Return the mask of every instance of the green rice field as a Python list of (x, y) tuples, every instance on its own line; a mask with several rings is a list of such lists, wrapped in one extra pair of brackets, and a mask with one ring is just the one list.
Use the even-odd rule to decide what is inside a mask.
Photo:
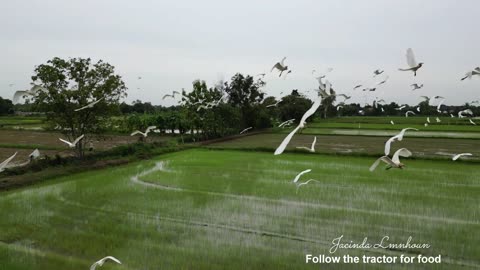
[[(122, 265), (106, 265), (99, 269), (360, 269), (364, 266), (305, 264), (305, 254), (329, 254), (332, 240), (342, 235), (346, 241), (361, 242), (365, 236), (373, 243), (379, 242), (382, 237), (388, 236), (391, 243), (405, 242), (410, 235), (416, 243), (429, 243), (430, 249), (341, 249), (332, 254), (339, 256), (347, 254), (361, 256), (406, 255), (442, 256), (442, 263), (433, 265), (411, 264), (408, 269), (478, 269), (480, 265), (480, 196), (480, 168), (476, 163), (435, 160), (404, 159), (407, 168), (400, 170), (384, 170), (382, 166), (372, 173), (367, 170), (376, 158), (316, 154), (286, 153), (277, 157), (267, 152), (194, 149), (159, 156), (154, 159), (125, 166), (83, 173), (48, 181), (43, 184), (0, 193), (0, 269), (88, 269), (93, 262), (108, 254), (122, 260)], [(312, 168), (311, 173), (305, 174), (300, 181), (314, 179), (318, 181), (296, 189), (292, 181), (297, 173)], [(367, 269), (407, 269), (403, 264), (370, 264)]]

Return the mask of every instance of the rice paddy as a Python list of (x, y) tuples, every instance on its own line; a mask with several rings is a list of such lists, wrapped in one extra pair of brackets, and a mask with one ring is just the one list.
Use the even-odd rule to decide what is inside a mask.
[[(442, 264), (427, 266), (433, 269), (478, 269), (480, 262), (479, 234), (480, 224), (479, 194), (480, 188), (480, 170), (477, 164), (436, 160), (405, 160), (407, 167), (403, 170), (378, 170), (371, 174), (368, 169), (374, 158), (288, 153), (275, 157), (270, 153), (221, 150), (194, 149), (160, 156), (155, 159), (120, 167), (83, 173), (57, 179), (38, 185), (0, 194), (0, 261), (3, 269), (88, 269), (92, 262), (108, 254), (119, 258), (123, 264), (118, 266), (106, 265), (103, 269), (324, 269), (321, 265), (305, 264), (305, 254), (328, 254), (333, 239), (343, 235), (345, 239), (360, 243), (365, 236), (372, 242), (378, 242), (382, 236), (389, 236), (392, 243), (405, 242), (410, 235), (416, 243), (429, 243), (431, 248), (419, 250), (352, 249), (336, 251), (335, 255), (422, 254), (426, 256), (442, 255)], [(300, 188), (297, 194), (292, 179), (297, 173), (308, 168), (313, 169), (301, 181), (312, 178), (320, 181)], [(424, 264), (412, 264), (407, 269), (426, 269)], [(405, 265), (391, 264), (388, 269), (404, 269)], [(372, 265), (367, 269), (385, 269), (385, 265)], [(338, 269), (345, 269), (344, 265), (337, 265)]]

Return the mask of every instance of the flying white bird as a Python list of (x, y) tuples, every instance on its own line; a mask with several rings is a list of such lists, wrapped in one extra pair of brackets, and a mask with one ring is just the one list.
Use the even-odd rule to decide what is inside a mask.
[[(300, 128), (304, 128), (307, 119), (316, 112), (319, 107), (320, 107), (322, 98), (318, 97), (312, 105), (310, 109), (305, 112), (300, 121), (297, 127), (286, 136), (274, 153), (274, 155), (277, 155), (282, 154), (285, 149), (293, 136)], [(330, 91), (331, 84), (327, 79), (325, 89), (326, 90)]]
[(425, 99), (425, 100), (427, 103), (429, 105), (431, 98), (427, 96), (421, 96), (421, 98)]
[(95, 270), (97, 266), (103, 266), (104, 263), (108, 260), (110, 260), (116, 262), (118, 264), (122, 264), (119, 260), (114, 257), (110, 256), (108, 256), (98, 261), (91, 265), (90, 270)]
[(172, 91), (172, 94), (166, 94), (162, 97), (162, 101), (163, 100), (168, 97), (175, 98), (176, 93), (177, 94), (180, 95), (181, 93), (177, 91)]
[(282, 127), (288, 124), (293, 122), (295, 119), (292, 119), (288, 120), (280, 124), (278, 127)]
[(454, 161), (455, 161), (461, 157), (464, 156), (472, 156), (472, 154), (470, 153), (463, 153), (455, 155), (452, 157), (453, 162)]
[(369, 169), (370, 171), (374, 171), (381, 161), (389, 165), (386, 169), (397, 168), (402, 169), (405, 165), (401, 163), (399, 158), (400, 156), (404, 157), (408, 157), (412, 155), (412, 154), (409, 150), (405, 148), (401, 148), (395, 152), (391, 160), (388, 156), (388, 155), (378, 158)]
[(419, 131), (415, 128), (404, 128), (396, 135), (388, 139), (386, 143), (385, 144), (384, 153), (387, 157), (389, 155), (391, 147), (391, 143), (397, 141), (402, 141), (406, 131), (411, 130)]
[(480, 75), (480, 67), (477, 67), (471, 71), (467, 72), (463, 78), (461, 78), (462, 81), (468, 78), (469, 79), (473, 78), (471, 77), (475, 75)]
[(83, 134), (77, 138), (72, 142), (67, 141), (60, 138), (58, 139), (68, 145), (71, 148), (75, 148), (78, 142), (83, 139), (84, 135)]
[(393, 125), (395, 125), (394, 121), (391, 120), (390, 123)]
[(338, 106), (337, 107), (337, 111), (338, 111), (342, 108), (344, 107), (340, 105)]
[(430, 123), (430, 119), (431, 118), (427, 117), (427, 122)]
[(386, 83), (389, 77), (388, 75), (386, 76), (385, 77), (382, 81), (381, 81), (376, 84), (378, 86), (383, 84)]
[(437, 112), (441, 112), (441, 107), (445, 101), (445, 99), (442, 99), (437, 106)]
[(417, 112), (420, 112), (421, 111), (421, 107), (420, 106), (416, 108)]
[(374, 77), (379, 75), (383, 73), (385, 71), (383, 70), (378, 69), (373, 72), (374, 73)]
[(398, 69), (401, 71), (410, 71), (414, 72), (414, 76), (416, 76), (416, 74), (417, 70), (421, 68), (423, 65), (423, 63), (422, 62), (418, 63), (416, 62), (414, 54), (412, 49), (410, 48), (407, 49), (406, 57), (409, 68), (403, 69)]
[(436, 122), (438, 123), (442, 121), (437, 117), (436, 116)]
[(95, 101), (90, 103), (85, 106), (78, 109), (73, 110), (76, 112), (89, 108), (92, 108), (103, 99), (104, 99), (103, 97)]
[(275, 69), (276, 69), (280, 71), (279, 77), (281, 77), (282, 73), (287, 70), (288, 70), (288, 66), (285, 65), (284, 62), (286, 58), (285, 56), (281, 61), (282, 62), (278, 62), (272, 67), (271, 72)]
[(16, 151), (14, 154), (1, 163), (0, 164), (0, 172), (3, 172), (8, 164), (12, 160), (14, 159), (17, 153)]
[(36, 149), (29, 155), (29, 159), (32, 160), (37, 159), (40, 155), (40, 151), (37, 149)]
[(305, 147), (297, 147), (297, 149), (304, 149), (310, 152), (315, 152), (315, 146), (317, 139), (317, 137), (315, 136), (313, 141), (311, 145), (311, 148)]
[(473, 114), (472, 110), (468, 109), (461, 111), (458, 112), (458, 116), (459, 118), (463, 118), (465, 117), (464, 114), (473, 115)]
[(254, 127), (249, 127), (247, 128), (246, 128), (239, 133), (240, 134), (242, 134), (253, 128)]
[(428, 123), (424, 123), (424, 126), (427, 127), (428, 127), (429, 124)]
[(143, 136), (143, 137), (147, 137), (149, 132), (157, 128), (155, 127), (157, 126), (150, 126), (144, 131), (146, 132), (142, 132), (138, 130), (137, 130), (131, 133), (131, 137), (132, 136), (139, 134)]
[(272, 104), (266, 106), (266, 108), (277, 106), (281, 101), (282, 103), (282, 100), (277, 101), (276, 103)]
[(469, 122), (474, 125), (478, 125), (471, 119), (469, 119)]
[(17, 104), (19, 100), (21, 97), (30, 96), (35, 96), (38, 91), (45, 91), (47, 90), (43, 87), (32, 83), (32, 88), (29, 90), (19, 90), (14, 93), (13, 102), (13, 104)]
[(302, 175), (307, 173), (311, 172), (311, 169), (306, 169), (308, 170), (305, 170), (296, 175), (296, 176), (293, 181), (293, 183), (297, 183), (297, 182)]
[(409, 114), (416, 115), (413, 111), (407, 111), (405, 114), (406, 117), (410, 116), (409, 115)]
[(402, 105), (401, 107), (395, 108), (395, 110), (399, 110), (399, 111), (404, 109), (405, 107), (406, 109), (406, 105)]
[(423, 86), (423, 84), (419, 84), (415, 83), (410, 86), (413, 87), (412, 91), (419, 89), (421, 89)]

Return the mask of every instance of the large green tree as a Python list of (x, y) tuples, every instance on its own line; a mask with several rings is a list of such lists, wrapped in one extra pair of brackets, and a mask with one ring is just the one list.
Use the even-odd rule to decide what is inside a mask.
[[(47, 90), (38, 92), (34, 99), (35, 105), (47, 114), (47, 120), (71, 141), (83, 134), (85, 138), (76, 146), (76, 153), (80, 156), (84, 155), (85, 144), (96, 134), (100, 134), (104, 129), (106, 123), (114, 113), (118, 112), (118, 105), (121, 98), (126, 96), (126, 87), (120, 75), (115, 74), (115, 67), (101, 60), (93, 64), (90, 58), (72, 58), (67, 60), (56, 57), (36, 67), (32, 79), (34, 83), (40, 84)], [(94, 101), (101, 100), (94, 106), (81, 111), (76, 110)]]
[(229, 83), (225, 83), (225, 90), (229, 95), (229, 103), (235, 107), (240, 108), (242, 116), (242, 122), (243, 128), (251, 126), (257, 126), (258, 120), (257, 122), (259, 104), (264, 98), (265, 93), (260, 89), (266, 84), (263, 80), (259, 79), (255, 80), (252, 76), (245, 76), (239, 73), (235, 74)]

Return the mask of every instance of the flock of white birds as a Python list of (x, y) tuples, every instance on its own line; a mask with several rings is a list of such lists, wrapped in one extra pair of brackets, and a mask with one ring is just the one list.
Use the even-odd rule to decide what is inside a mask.
[[(305, 128), (307, 119), (313, 115), (321, 105), (322, 98), (326, 98), (334, 95), (343, 97), (345, 101), (352, 97), (342, 94), (337, 94), (331, 91), (331, 84), (326, 78), (328, 73), (332, 71), (332, 68), (327, 68), (324, 72), (315, 77), (319, 84), (318, 95), (310, 109), (305, 112), (298, 124), (284, 139), (275, 151), (273, 155), (278, 155), (282, 154), (295, 134), (301, 129)], [(411, 151), (405, 148), (401, 148), (394, 152), (390, 159), (390, 152), (392, 143), (403, 140), (406, 131), (411, 130), (419, 131), (414, 128), (404, 128), (397, 134), (386, 141), (384, 149), (384, 155), (375, 161), (369, 170), (373, 172), (382, 161), (388, 165), (386, 169), (396, 168), (401, 169), (406, 166), (400, 162), (400, 157), (409, 157), (412, 155)], [(406, 53), (407, 63), (408, 67), (399, 69), (401, 71), (411, 71), (415, 77), (419, 69), (423, 66), (422, 62), (417, 63), (412, 49), (408, 48)], [(13, 98), (13, 102), (17, 104), (21, 97), (30, 96), (35, 96), (38, 91), (43, 91), (44, 89), (41, 85), (32, 84), (32, 88), (28, 90), (16, 91)], [(271, 72), (278, 69), (280, 78), (285, 73), (284, 79), (292, 70), (285, 64), (286, 56), (279, 62), (272, 67)], [(320, 182), (314, 179), (310, 179), (301, 183), (299, 180), (303, 175), (311, 172), (311, 169), (306, 169), (295, 176), (293, 182), (296, 186), (296, 192), (302, 186), (312, 182)], [(389, 77), (388, 75), (381, 80), (369, 86), (357, 85), (352, 89), (359, 89), (363, 87), (363, 91), (375, 91), (381, 85), (386, 83)], [(197, 111), (203, 109), (208, 109), (218, 105), (227, 96), (225, 95), (218, 100), (212, 102), (206, 103), (200, 100), (194, 105), (198, 105)], [(146, 138), (151, 131), (158, 133), (160, 130), (155, 126), (149, 126), (144, 132), (137, 130), (131, 133), (131, 136), (140, 135)], [(97, 266), (101, 266), (108, 260), (121, 264), (119, 260), (111, 256), (107, 256), (91, 265), (90, 270), (95, 270)], [(92, 108), (104, 98), (100, 98), (76, 109), (73, 111), (78, 112)], [(85, 137), (81, 135), (72, 142), (59, 138), (60, 141), (64, 143), (70, 148), (75, 148), (80, 141)], [(445, 99), (440, 96), (431, 97), (422, 96), (428, 103), (433, 99), (441, 99), (437, 106), (437, 112), (447, 113), (440, 110)], [(461, 80), (469, 79), (476, 75), (480, 75), (480, 67), (477, 67), (471, 71), (467, 72)], [(0, 164), (0, 172), (4, 171), (17, 154), (15, 153)], [(305, 150), (309, 152), (315, 152), (315, 146), (318, 138), (315, 136), (310, 147), (301, 146), (296, 148)], [(29, 156), (30, 159), (20, 165), (25, 165), (40, 156), (40, 150), (36, 149)], [(458, 112), (458, 117), (461, 118), (474, 115), (471, 110), (468, 109)], [(472, 153), (461, 153), (453, 156), (453, 161), (466, 156), (472, 156)], [(176, 95), (182, 95), (177, 91), (173, 91), (172, 94), (165, 94), (162, 99), (169, 98), (175, 98)], [(288, 126), (294, 123), (295, 119), (290, 119), (280, 124), (279, 127), (283, 127)], [(413, 91), (423, 88), (423, 84), (415, 83), (411, 85)], [(373, 72), (374, 77), (384, 74), (384, 70), (378, 69)], [(373, 104), (377, 108), (378, 104), (384, 103), (386, 101), (376, 99)], [(417, 114), (413, 111), (405, 111), (405, 117)], [(254, 127), (248, 127), (241, 131), (240, 134), (246, 133)], [(278, 101), (265, 107), (275, 107), (282, 101)], [(337, 110), (341, 109), (344, 104), (343, 102), (337, 105)], [(396, 110), (402, 110), (407, 106), (399, 106)], [(426, 127), (431, 120), (428, 116), (425, 125)], [(477, 125), (472, 119), (469, 119), (472, 124)], [(312, 75), (318, 72), (316, 70), (312, 70)], [(265, 72), (257, 75), (260, 76), (265, 76)], [(436, 122), (441, 122), (437, 116)], [(420, 113), (420, 106), (416, 109)], [(390, 123), (395, 124), (392, 120)]]
[[(331, 90), (332, 85), (327, 79), (327, 74), (331, 72), (334, 68), (328, 68), (321, 73), (316, 70), (312, 70), (312, 75), (317, 74), (314, 78), (319, 82), (319, 88), (315, 89), (318, 93), (311, 108), (305, 112), (298, 124), (284, 139), (275, 151), (273, 155), (278, 155), (282, 154), (295, 134), (306, 126), (306, 120), (315, 113), (320, 106), (323, 98), (327, 98), (332, 96), (343, 97), (344, 101), (337, 104), (337, 110), (341, 109), (345, 103), (345, 101), (352, 97), (345, 94), (337, 94)], [(399, 159), (400, 156), (405, 157), (411, 156), (411, 152), (407, 149), (403, 148), (396, 151), (390, 160), (389, 156), (391, 143), (395, 141), (401, 141), (404, 135), (407, 130), (418, 130), (411, 128), (406, 128), (399, 133), (388, 140), (385, 145), (385, 156), (380, 157), (370, 168), (371, 172), (377, 167), (380, 161), (387, 163), (390, 168), (403, 168), (404, 166)], [(422, 61), (417, 63), (413, 50), (409, 47), (406, 52), (406, 60), (408, 67), (398, 69), (402, 71), (412, 72), (415, 77), (418, 71), (423, 65)], [(13, 102), (17, 104), (21, 97), (30, 96), (34, 96), (40, 91), (46, 90), (40, 85), (33, 84), (30, 90), (22, 90), (14, 92)], [(219, 105), (226, 97), (225, 93), (220, 99), (205, 103), (205, 99), (199, 99), (194, 105), (198, 105), (197, 111), (204, 109), (209, 109)], [(279, 71), (279, 78), (284, 74), (284, 78), (293, 71), (285, 64), (286, 56), (280, 61), (275, 63), (270, 72), (275, 70)], [(389, 76), (385, 75), (383, 79), (367, 86), (360, 84), (356, 85), (353, 90), (362, 88), (362, 91), (376, 91), (378, 87), (384, 84), (388, 81)], [(442, 96), (427, 97), (429, 96), (420, 96), (430, 105), (430, 100), (440, 100), (437, 105), (437, 110), (440, 114), (448, 112), (440, 110), (445, 100)], [(131, 133), (131, 136), (142, 135), (145, 139), (151, 131), (158, 133), (161, 131), (154, 126), (149, 126), (144, 132), (137, 130)], [(73, 111), (78, 112), (92, 108), (105, 98), (100, 98), (76, 109)], [(474, 75), (480, 76), (480, 67), (477, 67), (466, 73), (460, 80), (471, 79)], [(72, 142), (59, 138), (60, 141), (64, 143), (70, 148), (75, 148), (80, 141), (84, 138), (83, 134)], [(458, 112), (458, 117), (463, 118), (468, 116), (473, 117), (473, 113), (469, 108)], [(4, 170), (17, 153), (16, 153), (0, 164), (0, 172)], [(311, 147), (297, 147), (297, 149), (303, 149), (310, 152), (315, 152), (315, 146), (317, 138), (315, 137)], [(376, 109), (386, 102), (383, 99), (374, 98), (373, 104)], [(172, 94), (166, 94), (161, 98), (175, 98), (176, 95), (183, 95), (177, 91), (172, 91)], [(285, 127), (293, 124), (295, 119), (290, 119), (280, 124), (279, 127)], [(381, 69), (377, 69), (373, 71), (373, 77), (380, 76), (386, 72)], [(417, 90), (422, 88), (424, 84), (414, 83), (411, 84), (412, 90)], [(453, 161), (463, 156), (471, 156), (471, 153), (461, 153), (453, 157)], [(417, 114), (413, 111), (409, 110), (405, 112), (405, 117)], [(275, 103), (265, 106), (268, 108), (277, 106), (281, 101), (281, 99)], [(253, 127), (247, 127), (239, 133), (243, 134), (253, 129)], [(428, 126), (431, 122), (428, 116), (424, 125)], [(401, 111), (407, 106), (403, 105), (395, 109)], [(469, 122), (473, 125), (477, 125), (470, 117)], [(440, 118), (436, 117), (436, 123), (441, 122)], [(261, 73), (256, 76), (265, 76), (265, 73)], [(390, 124), (395, 125), (394, 121), (391, 119)], [(415, 109), (420, 113), (420, 106)], [(479, 103), (478, 100), (470, 103)], [(138, 77), (139, 81), (143, 77)], [(455, 117), (452, 113), (450, 117)], [(382, 112), (385, 110), (381, 107)], [(296, 183), (298, 179), (294, 181)]]
[[(315, 78), (319, 83), (318, 96), (315, 100), (311, 108), (304, 114), (297, 127), (290, 132), (283, 140), (273, 154), (278, 155), (282, 154), (295, 134), (306, 125), (306, 120), (319, 108), (322, 98), (326, 98), (334, 95), (343, 97), (345, 101), (351, 98), (344, 94), (337, 94), (331, 91), (331, 84), (326, 78), (328, 73), (332, 71), (332, 68), (328, 68), (323, 74)], [(401, 169), (406, 166), (400, 162), (400, 157), (409, 157), (412, 155), (411, 151), (405, 148), (401, 148), (396, 151), (390, 159), (390, 152), (391, 144), (396, 141), (402, 141), (406, 131), (411, 130), (419, 130), (414, 128), (405, 128), (398, 134), (388, 139), (385, 145), (385, 155), (377, 159), (370, 168), (370, 171), (374, 171), (382, 161), (388, 165), (386, 169), (396, 168)], [(416, 61), (414, 53), (412, 49), (408, 48), (406, 54), (408, 68), (399, 68), (400, 71), (411, 71), (415, 77), (424, 63)], [(353, 90), (359, 89), (363, 87), (362, 91), (376, 91), (379, 86), (386, 83), (389, 77), (387, 74), (383, 79), (371, 85), (367, 86), (360, 84), (356, 85)], [(437, 111), (440, 113), (447, 113), (447, 111), (442, 111), (441, 107), (446, 99), (441, 96), (429, 97), (425, 96), (421, 96), (430, 106), (430, 100), (441, 100), (437, 105)], [(316, 179), (310, 179), (302, 183), (297, 183), (303, 174), (311, 172), (310, 168), (301, 172), (295, 177), (293, 181), (296, 185), (298, 193), (298, 188), (311, 182), (318, 182)], [(286, 56), (280, 61), (273, 66), (272, 71), (275, 69), (280, 70), (279, 77), (286, 71), (291, 71), (285, 63)], [(480, 67), (476, 67), (471, 71), (467, 72), (460, 80), (470, 79), (475, 75), (480, 75)], [(466, 115), (473, 116), (473, 112), (469, 109), (458, 112), (458, 117), (463, 119)], [(303, 149), (310, 152), (315, 152), (316, 136), (310, 148), (306, 147), (297, 147), (297, 149)], [(465, 156), (472, 156), (472, 153), (462, 153), (453, 155), (452, 160), (454, 161)], [(417, 90), (422, 88), (424, 84), (411, 83), (412, 91)], [(384, 70), (376, 69), (373, 73), (374, 78), (384, 73)], [(374, 107), (378, 109), (378, 105), (386, 101), (375, 98)], [(289, 120), (279, 125), (279, 127), (284, 127), (294, 122)], [(405, 117), (412, 115), (417, 115), (414, 111), (405, 111)], [(431, 122), (428, 116), (423, 126), (428, 126)], [(343, 107), (344, 102), (337, 104), (337, 111)], [(407, 107), (403, 105), (395, 109), (400, 111)], [(473, 125), (477, 125), (470, 117), (469, 122)], [(438, 123), (442, 121), (436, 116), (435, 121)], [(420, 113), (420, 106), (415, 109)], [(396, 125), (391, 119), (390, 124)], [(470, 103), (479, 103), (477, 100)], [(313, 75), (317, 70), (312, 70)], [(280, 101), (275, 104), (270, 106), (276, 106)], [(456, 116), (450, 114), (451, 118)]]

